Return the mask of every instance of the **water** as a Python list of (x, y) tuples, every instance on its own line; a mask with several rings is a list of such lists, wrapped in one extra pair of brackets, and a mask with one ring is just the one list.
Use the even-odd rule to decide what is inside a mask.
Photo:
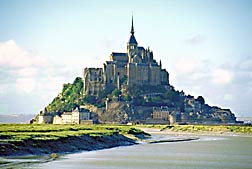
[[(199, 140), (184, 142), (163, 143), (153, 144), (143, 144), (131, 146), (95, 151), (72, 154), (62, 156), (58, 159), (50, 162), (22, 165), (23, 169), (32, 168), (38, 169), (59, 168), (69, 168), (102, 169), (180, 169), (211, 169), (209, 168), (221, 169), (225, 168), (232, 169), (252, 169), (252, 137), (232, 136), (200, 136)], [(153, 135), (157, 138), (164, 138), (168, 135)]]

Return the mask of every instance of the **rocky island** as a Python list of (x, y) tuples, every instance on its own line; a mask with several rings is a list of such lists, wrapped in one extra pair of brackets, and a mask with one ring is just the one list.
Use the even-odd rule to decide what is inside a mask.
[(153, 50), (138, 45), (135, 34), (132, 16), (132, 22), (129, 41), (128, 40), (125, 52), (112, 52), (109, 57), (109, 61), (106, 61), (101, 68), (84, 68), (83, 77), (77, 77), (72, 84), (64, 84), (61, 93), (33, 119), (32, 118), (31, 123), (48, 124), (90, 124), (97, 123), (138, 124), (172, 124), (176, 123), (183, 124), (232, 124), (236, 123), (236, 118), (230, 109), (223, 109), (219, 107), (209, 105), (205, 103), (205, 99), (201, 96), (195, 97), (190, 95), (186, 95), (183, 91), (178, 91), (170, 84), (168, 71), (163, 68), (161, 60), (158, 63), (154, 58)]

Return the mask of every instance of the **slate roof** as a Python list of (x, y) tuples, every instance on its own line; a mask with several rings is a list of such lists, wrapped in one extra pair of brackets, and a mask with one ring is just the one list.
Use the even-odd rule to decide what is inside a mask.
[(137, 44), (136, 38), (135, 37), (133, 33), (130, 37), (129, 42), (127, 43), (132, 44)]
[(139, 48), (138, 46), (138, 50), (145, 50), (144, 47), (140, 46)]
[(114, 57), (119, 56), (127, 56), (127, 53), (122, 53), (112, 52), (112, 56), (116, 56)]

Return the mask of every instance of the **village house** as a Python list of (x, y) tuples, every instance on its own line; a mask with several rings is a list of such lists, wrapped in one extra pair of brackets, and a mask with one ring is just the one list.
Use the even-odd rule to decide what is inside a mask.
[(71, 112), (64, 112), (61, 114), (61, 118), (60, 116), (54, 116), (53, 124), (93, 124), (93, 122), (90, 117), (90, 111), (87, 110), (82, 108), (77, 108)]
[(38, 124), (52, 124), (53, 120), (53, 115), (47, 114), (40, 114), (38, 118)]
[(64, 112), (60, 115), (56, 115), (50, 114), (41, 113), (38, 118), (38, 124), (93, 124), (93, 120), (91, 118), (91, 113), (90, 111), (85, 109), (82, 107), (78, 108), (77, 108), (71, 112)]
[(180, 116), (179, 118), (180, 112), (181, 111), (175, 108), (170, 108), (166, 106), (162, 106), (160, 107), (154, 107), (153, 109), (152, 118), (147, 119), (146, 122), (146, 123), (157, 124), (173, 124), (179, 122), (180, 122)]

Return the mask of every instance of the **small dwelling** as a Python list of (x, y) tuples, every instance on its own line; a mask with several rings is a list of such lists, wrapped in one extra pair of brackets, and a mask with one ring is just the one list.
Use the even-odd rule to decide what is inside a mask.
[(152, 124), (175, 124), (173, 123), (179, 122), (179, 119), (178, 115), (180, 112), (179, 110), (172, 108), (170, 108), (166, 106), (165, 107), (161, 106), (163, 107), (155, 107), (153, 108), (152, 119), (147, 119), (147, 121), (145, 122)]
[(72, 112), (63, 112), (62, 116), (61, 114), (62, 119), (62, 123), (65, 124), (70, 124), (74, 123), (72, 119)]
[(53, 124), (63, 124), (62, 119), (59, 115), (55, 115), (57, 116), (54, 116), (53, 120)]
[(38, 124), (52, 124), (53, 122), (53, 115), (45, 114), (40, 114), (38, 118)]

